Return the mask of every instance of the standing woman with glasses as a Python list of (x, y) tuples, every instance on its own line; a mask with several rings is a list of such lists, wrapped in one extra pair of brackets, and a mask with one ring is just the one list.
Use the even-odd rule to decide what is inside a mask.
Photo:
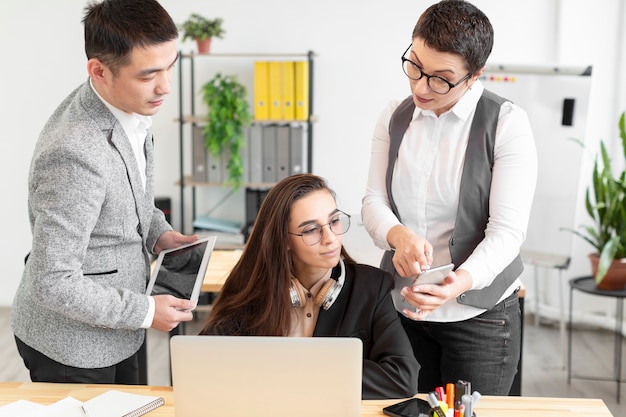
[[(460, 379), (470, 381), (473, 388), (484, 394), (508, 395), (515, 376), (521, 348), (521, 318), (518, 295), (522, 265), (520, 249), (525, 237), (537, 176), (537, 159), (533, 136), (525, 110), (485, 89), (479, 80), (493, 46), (493, 29), (487, 17), (468, 1), (444, 0), (431, 6), (422, 14), (413, 30), (411, 43), (402, 56), (402, 68), (409, 81), (411, 95), (403, 101), (391, 103), (380, 115), (373, 134), (369, 174), (362, 210), (364, 225), (377, 246), (386, 250), (380, 267), (394, 274), (396, 284), (391, 296), (421, 366), (418, 387), (421, 393)], [(449, 273), (442, 284), (413, 285), (413, 279), (420, 271), (453, 262), (456, 269)]]
[(231, 272), (213, 306), (202, 334), (216, 335), (323, 337), (357, 337), (363, 342), (363, 374), (362, 399), (399, 398), (413, 396), (416, 392), (418, 365), (412, 352), (410, 343), (401, 325), (390, 296), (394, 281), (389, 274), (377, 268), (355, 263), (342, 247), (342, 236), (349, 230), (351, 217), (337, 208), (334, 194), (322, 178), (309, 174), (289, 176), (272, 187), (262, 203), (251, 234), (240, 259)]

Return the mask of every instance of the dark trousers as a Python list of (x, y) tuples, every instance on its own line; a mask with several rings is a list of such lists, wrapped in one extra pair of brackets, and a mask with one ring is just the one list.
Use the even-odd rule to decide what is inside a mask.
[(138, 354), (136, 353), (127, 359), (117, 364), (108, 367), (100, 368), (79, 368), (65, 365), (55, 361), (27, 345), (15, 336), (18, 351), (24, 361), (25, 366), (30, 372), (32, 382), (84, 383), (93, 384), (122, 384), (135, 385), (139, 384), (139, 367)]
[(416, 358), (421, 365), (418, 380), (419, 393), (434, 391), (435, 387), (462, 380), (470, 382), (473, 389), (484, 395), (508, 395), (516, 373), (521, 349), (521, 314), (517, 292), (477, 317), (458, 322), (426, 322), (414, 321), (400, 315), (403, 326), (411, 342)]

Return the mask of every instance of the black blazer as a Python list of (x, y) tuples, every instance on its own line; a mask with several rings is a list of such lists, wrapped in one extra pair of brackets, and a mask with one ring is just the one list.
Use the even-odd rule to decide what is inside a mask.
[(362, 399), (400, 398), (411, 397), (417, 393), (417, 380), (419, 367), (408, 338), (402, 326), (397, 312), (394, 307), (390, 293), (394, 283), (391, 275), (379, 269), (367, 265), (345, 262), (346, 272), (344, 284), (338, 297), (328, 310), (321, 309), (313, 336), (318, 337), (357, 337), (363, 342), (363, 370)]

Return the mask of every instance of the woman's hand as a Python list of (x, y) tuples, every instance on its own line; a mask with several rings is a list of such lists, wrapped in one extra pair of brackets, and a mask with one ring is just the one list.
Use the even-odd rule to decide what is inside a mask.
[(433, 246), (423, 237), (418, 235), (408, 228), (402, 225), (396, 225), (388, 232), (387, 239), (391, 247), (395, 248), (395, 253), (393, 257), (393, 263), (398, 274), (403, 277), (409, 277), (417, 275), (422, 271), (430, 268), (433, 258)]
[(457, 297), (472, 288), (472, 279), (470, 274), (464, 270), (451, 271), (441, 284), (419, 284), (412, 287), (408, 286), (402, 288), (401, 293), (407, 303), (412, 305), (415, 309), (404, 308), (403, 312), (405, 316), (414, 320), (424, 320), (430, 313), (449, 300)]

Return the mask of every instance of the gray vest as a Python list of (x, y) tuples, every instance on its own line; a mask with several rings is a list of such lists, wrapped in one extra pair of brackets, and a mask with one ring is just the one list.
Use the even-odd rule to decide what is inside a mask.
[[(461, 180), (459, 204), (455, 225), (448, 245), (454, 265), (461, 265), (484, 238), (486, 226), (489, 218), (489, 200), (494, 158), (494, 143), (500, 107), (506, 100), (485, 89), (478, 103), (470, 130), (469, 138)], [(491, 309), (497, 302), (507, 289), (523, 271), (523, 264), (519, 253), (514, 260), (496, 277), (491, 285), (480, 290), (470, 290), (456, 298), (459, 303), (486, 309)], [(389, 126), (390, 138), (389, 158), (386, 174), (386, 188), (392, 210), (397, 217), (401, 221), (391, 190), (393, 172), (401, 142), (412, 118), (415, 107), (412, 97), (410, 96), (400, 104), (391, 117)], [(392, 261), (393, 251), (386, 251), (381, 262), (381, 269), (395, 273)]]

